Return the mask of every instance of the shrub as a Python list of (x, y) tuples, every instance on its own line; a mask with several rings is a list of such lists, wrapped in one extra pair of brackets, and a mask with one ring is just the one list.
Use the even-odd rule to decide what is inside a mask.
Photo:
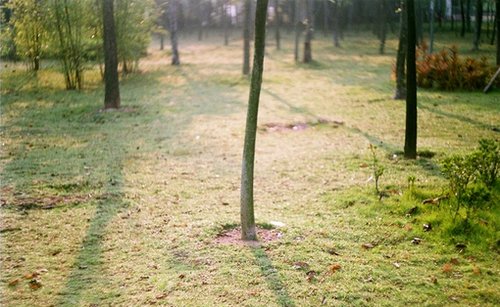
[(465, 206), (466, 212), (466, 220), (478, 209), (484, 208), (489, 204), (491, 197), (491, 191), (497, 182), (500, 165), (500, 148), (498, 141), (490, 140), (481, 140), (478, 149), (472, 153), (467, 155), (454, 155), (445, 159), (442, 166), (442, 171), (448, 180), (450, 197), (455, 206), (454, 219), (457, 216), (461, 208)]
[[(429, 54), (426, 51), (427, 47), (424, 43), (418, 50), (417, 55), (417, 84), (422, 87), (427, 88), (435, 88), (443, 90), (453, 90), (457, 89), (474, 90), (484, 88), (495, 72), (495, 67), (488, 64), (487, 60), (484, 56), (479, 60), (468, 57), (462, 60), (459, 56), (456, 46), (444, 49), (437, 53)], [(500, 84), (498, 80), (496, 84)]]

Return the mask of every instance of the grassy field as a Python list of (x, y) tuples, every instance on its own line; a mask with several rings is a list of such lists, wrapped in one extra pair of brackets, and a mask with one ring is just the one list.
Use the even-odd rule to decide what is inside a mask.
[[(97, 70), (86, 71), (87, 91), (65, 91), (61, 74), (53, 67), (32, 76), (16, 65), (7, 65), (2, 69), (1, 238), (0, 305), (5, 306), (141, 306), (150, 305), (181, 306), (390, 306), (419, 305), (496, 306), (500, 305), (499, 226), (499, 204), (492, 207), (480, 238), (446, 236), (440, 215), (450, 215), (445, 205), (434, 209), (420, 203), (424, 198), (441, 196), (447, 184), (439, 169), (440, 160), (452, 153), (464, 153), (473, 149), (481, 138), (499, 139), (500, 93), (419, 91), (419, 150), (435, 153), (433, 157), (409, 161), (401, 158), (404, 136), (405, 102), (392, 100), (395, 85), (390, 76), (397, 44), (395, 37), (389, 38), (386, 55), (378, 55), (377, 40), (368, 34), (348, 33), (341, 49), (333, 48), (330, 40), (318, 34), (313, 46), (313, 65), (294, 64), (291, 38), (286, 40), (282, 51), (275, 51), (271, 38), (267, 49), (256, 152), (256, 217), (260, 227), (269, 229), (277, 221), (285, 225), (271, 230), (279, 239), (255, 245), (220, 243), (219, 237), (239, 224), (239, 179), (249, 81), (241, 76), (241, 41), (235, 40), (223, 48), (222, 39), (212, 38), (201, 43), (181, 39), (181, 67), (170, 67), (168, 54), (153, 50), (141, 63), (141, 72), (121, 79), (122, 110), (102, 112), (103, 91)], [(374, 191), (369, 144), (377, 145), (376, 154), (385, 171), (379, 182), (390, 196), (379, 200)], [(470, 41), (454, 41), (462, 51), (469, 54)], [(483, 45), (481, 54), (493, 58), (493, 46)], [(416, 178), (413, 194), (408, 192), (408, 175)], [(421, 228), (431, 218), (435, 228), (427, 233)], [(407, 213), (414, 205), (420, 208), (418, 213)], [(422, 239), (421, 244), (411, 244), (415, 236)], [(467, 247), (456, 249), (456, 243), (465, 243)], [(452, 43), (443, 36), (436, 41)]]

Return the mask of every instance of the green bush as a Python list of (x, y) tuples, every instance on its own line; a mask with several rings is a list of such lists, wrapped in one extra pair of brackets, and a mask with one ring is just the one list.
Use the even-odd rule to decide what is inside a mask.
[(473, 153), (466, 155), (454, 155), (443, 160), (442, 171), (447, 178), (451, 202), (454, 206), (454, 219), (457, 216), (461, 208), (465, 206), (466, 212), (466, 220), (479, 209), (487, 208), (490, 203), (491, 197), (491, 190), (494, 189), (497, 181), (500, 165), (500, 147), (497, 140), (480, 140), (480, 146)]

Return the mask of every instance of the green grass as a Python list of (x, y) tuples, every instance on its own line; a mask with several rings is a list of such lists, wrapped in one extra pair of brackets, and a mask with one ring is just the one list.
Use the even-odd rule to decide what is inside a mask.
[[(122, 111), (102, 112), (103, 92), (96, 69), (85, 72), (90, 86), (83, 92), (64, 91), (61, 75), (52, 67), (34, 76), (10, 64), (2, 71), (1, 182), (2, 201), (0, 303), (7, 306), (91, 305), (258, 306), (378, 305), (385, 306), (420, 305), (494, 306), (500, 304), (498, 253), (498, 207), (477, 216), (490, 222), (486, 225), (476, 225), (472, 236), (454, 235), (446, 203), (437, 208), (421, 206), (421, 200), (443, 194), (446, 183), (439, 170), (439, 160), (452, 153), (465, 153), (476, 147), (480, 138), (497, 138), (500, 119), (499, 90), (488, 93), (419, 91), (419, 150), (423, 156), (414, 162), (401, 158), (404, 136), (404, 102), (392, 100), (394, 84), (390, 76), (397, 41), (393, 35), (387, 42), (387, 55), (377, 55), (378, 42), (371, 35), (348, 33), (341, 49), (332, 48), (330, 41), (318, 34), (313, 46), (314, 66), (293, 63), (292, 39), (285, 38), (282, 51), (275, 51), (271, 41), (267, 49), (259, 124), (313, 122), (321, 118), (344, 122), (338, 126), (318, 125), (302, 131), (260, 132), (257, 137), (255, 196), (257, 223), (268, 229), (272, 220), (284, 223), (279, 240), (255, 246), (215, 243), (217, 235), (238, 225), (240, 163), (249, 82), (241, 76), (241, 41), (234, 41), (226, 48), (216, 39), (198, 44), (186, 38), (179, 68), (171, 67), (164, 53), (154, 51), (140, 65), (141, 73), (121, 79)], [(386, 170), (379, 183), (390, 195), (380, 201), (374, 194), (369, 143), (376, 145), (378, 158)], [(31, 290), (25, 275), (38, 271), (42, 288)], [(466, 51), (471, 42), (437, 36), (437, 42), (453, 42)], [(414, 194), (407, 193), (408, 175), (416, 176)], [(461, 253), (454, 244), (466, 240), (467, 248)], [(424, 233), (421, 224), (430, 222), (434, 230)], [(493, 55), (493, 48), (484, 44), (482, 54)], [(419, 206), (418, 214), (406, 216), (413, 206)], [(415, 236), (423, 239), (418, 246), (410, 242)], [(307, 269), (296, 267), (297, 262), (307, 263)], [(364, 243), (374, 244), (374, 249), (363, 249)], [(52, 207), (45, 207), (52, 198), (57, 200)]]

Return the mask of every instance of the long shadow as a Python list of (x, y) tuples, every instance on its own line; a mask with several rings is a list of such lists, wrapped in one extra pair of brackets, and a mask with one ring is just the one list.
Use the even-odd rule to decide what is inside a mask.
[(262, 274), (266, 281), (270, 290), (272, 290), (276, 296), (277, 302), (280, 306), (287, 307), (292, 307), (297, 305), (295, 303), (289, 295), (287, 290), (285, 286), (281, 280), (278, 272), (267, 255), (265, 251), (262, 247), (258, 246), (250, 246), (250, 250), (251, 250), (260, 269)]
[(480, 128), (497, 131), (500, 131), (498, 126), (490, 125), (470, 118), (465, 116), (453, 113), (446, 112), (438, 109), (437, 108), (433, 108), (425, 104), (421, 103), (419, 103), (417, 107), (421, 109), (425, 110), (438, 115), (443, 116), (454, 119), (476, 126)]
[(262, 88), (262, 91), (272, 97), (279, 102), (287, 106), (293, 113), (306, 114), (314, 118), (315, 119), (319, 119), (319, 116), (318, 116), (307, 109), (308, 108), (302, 107), (298, 107), (293, 105), (289, 102), (270, 90), (266, 88)]

